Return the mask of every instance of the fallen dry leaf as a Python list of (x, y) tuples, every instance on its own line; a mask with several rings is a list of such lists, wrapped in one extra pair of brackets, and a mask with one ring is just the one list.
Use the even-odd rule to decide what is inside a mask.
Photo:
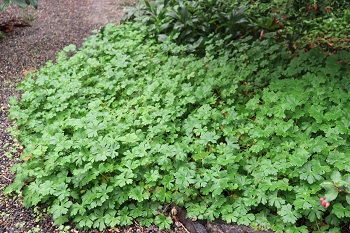
[(24, 70), (22, 73), (23, 78), (24, 77), (28, 75), (29, 74), (35, 73), (36, 72), (35, 68), (29, 68), (28, 70)]

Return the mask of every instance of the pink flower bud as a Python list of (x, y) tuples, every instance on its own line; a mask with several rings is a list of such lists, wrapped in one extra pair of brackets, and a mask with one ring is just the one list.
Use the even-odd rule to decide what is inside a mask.
[(328, 201), (325, 205), (326, 209), (327, 208), (331, 205), (330, 204)]
[(323, 200), (321, 205), (325, 207), (328, 202), (324, 200)]
[(325, 199), (324, 197), (321, 197), (320, 200), (321, 201), (323, 202)]

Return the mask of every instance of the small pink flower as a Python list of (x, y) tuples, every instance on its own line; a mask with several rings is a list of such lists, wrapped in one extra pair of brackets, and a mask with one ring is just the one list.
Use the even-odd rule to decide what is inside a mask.
[(283, 19), (285, 19), (286, 21), (287, 18), (285, 14), (283, 17)]
[(321, 197), (320, 199), (321, 203), (321, 205), (325, 207), (326, 208), (328, 208), (330, 205), (330, 203), (326, 201), (325, 197)]

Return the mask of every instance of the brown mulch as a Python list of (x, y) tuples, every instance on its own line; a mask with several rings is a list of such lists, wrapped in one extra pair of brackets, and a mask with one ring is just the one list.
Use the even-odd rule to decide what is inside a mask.
[[(20, 146), (10, 135), (7, 130), (12, 124), (7, 118), (9, 106), (8, 102), (11, 95), (18, 94), (15, 88), (28, 72), (40, 69), (48, 60), (54, 60), (57, 53), (69, 44), (74, 44), (79, 47), (87, 36), (91, 35), (94, 29), (98, 29), (107, 23), (117, 24), (124, 14), (123, 10), (125, 6), (133, 5), (135, 0), (41, 0), (37, 10), (30, 8), (26, 11), (14, 6), (9, 7), (5, 11), (0, 13), (0, 31), (5, 33), (5, 38), (0, 39), (0, 233), (31, 233), (35, 232), (46, 233), (59, 233), (68, 232), (72, 233), (85, 232), (101, 232), (97, 230), (82, 231), (74, 228), (74, 224), (69, 224), (63, 229), (58, 227), (54, 224), (50, 215), (45, 213), (45, 207), (41, 206), (33, 208), (24, 208), (21, 197), (6, 197), (3, 192), (6, 187), (14, 181), (14, 175), (9, 169), (15, 164), (20, 162), (19, 156)], [(180, 216), (174, 222), (174, 227), (166, 232), (190, 232), (203, 233), (208, 232), (223, 233), (248, 232), (259, 232), (243, 226), (234, 226), (217, 223), (193, 223)], [(108, 229), (102, 232), (108, 233), (131, 232), (161, 232), (155, 227), (142, 227), (135, 222), (134, 226), (123, 228)], [(12, 155), (7, 152), (12, 151)]]

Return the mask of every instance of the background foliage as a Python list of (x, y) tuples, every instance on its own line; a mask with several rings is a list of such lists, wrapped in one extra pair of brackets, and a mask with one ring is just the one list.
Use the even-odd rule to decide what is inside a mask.
[(230, 41), (251, 33), (254, 29), (254, 25), (251, 19), (244, 13), (247, 7), (237, 7), (229, 2), (221, 0), (195, 0), (189, 1), (174, 0), (170, 1), (138, 1), (135, 7), (130, 7), (124, 19), (125, 20), (140, 22), (150, 26), (147, 33), (163, 42), (170, 37), (176, 44), (183, 44), (188, 46), (191, 52), (197, 51), (199, 53), (203, 54), (204, 45), (207, 40), (211, 36), (217, 39), (224, 39)]
[(294, 0), (290, 1), (262, 0), (248, 0), (240, 1), (232, 0), (228, 1), (200, 0), (187, 1), (175, 0), (159, 1), (139, 1), (136, 6), (128, 9), (124, 20), (138, 21), (150, 25), (148, 33), (153, 36), (158, 37), (161, 42), (170, 36), (177, 44), (186, 44), (192, 52), (197, 51), (200, 55), (205, 41), (212, 35), (216, 38), (228, 41), (240, 39), (245, 36), (253, 36), (253, 40), (274, 37), (278, 42), (287, 41), (290, 51), (294, 52), (298, 49), (309, 49), (319, 45), (325, 50), (330, 51), (347, 49), (349, 44), (348, 34), (349, 30), (349, 15), (350, 5), (349, 1), (321, 0), (312, 0), (304, 1)]
[(315, 0), (301, 1), (297, 0), (289, 1), (256, 1), (246, 1), (249, 10), (249, 14), (256, 19), (257, 24), (264, 29), (270, 25), (274, 26), (279, 21), (278, 25), (282, 25), (282, 29), (276, 35), (278, 40), (287, 39), (291, 51), (304, 48), (309, 49), (320, 45), (324, 50), (329, 51), (348, 49), (349, 42), (348, 38), (349, 26), (348, 27), (350, 3), (349, 1), (321, 0)]
[(2, 0), (0, 6), (0, 13), (8, 6), (12, 4), (14, 4), (23, 8), (28, 7), (26, 6), (31, 5), (36, 8), (38, 7), (38, 0)]

